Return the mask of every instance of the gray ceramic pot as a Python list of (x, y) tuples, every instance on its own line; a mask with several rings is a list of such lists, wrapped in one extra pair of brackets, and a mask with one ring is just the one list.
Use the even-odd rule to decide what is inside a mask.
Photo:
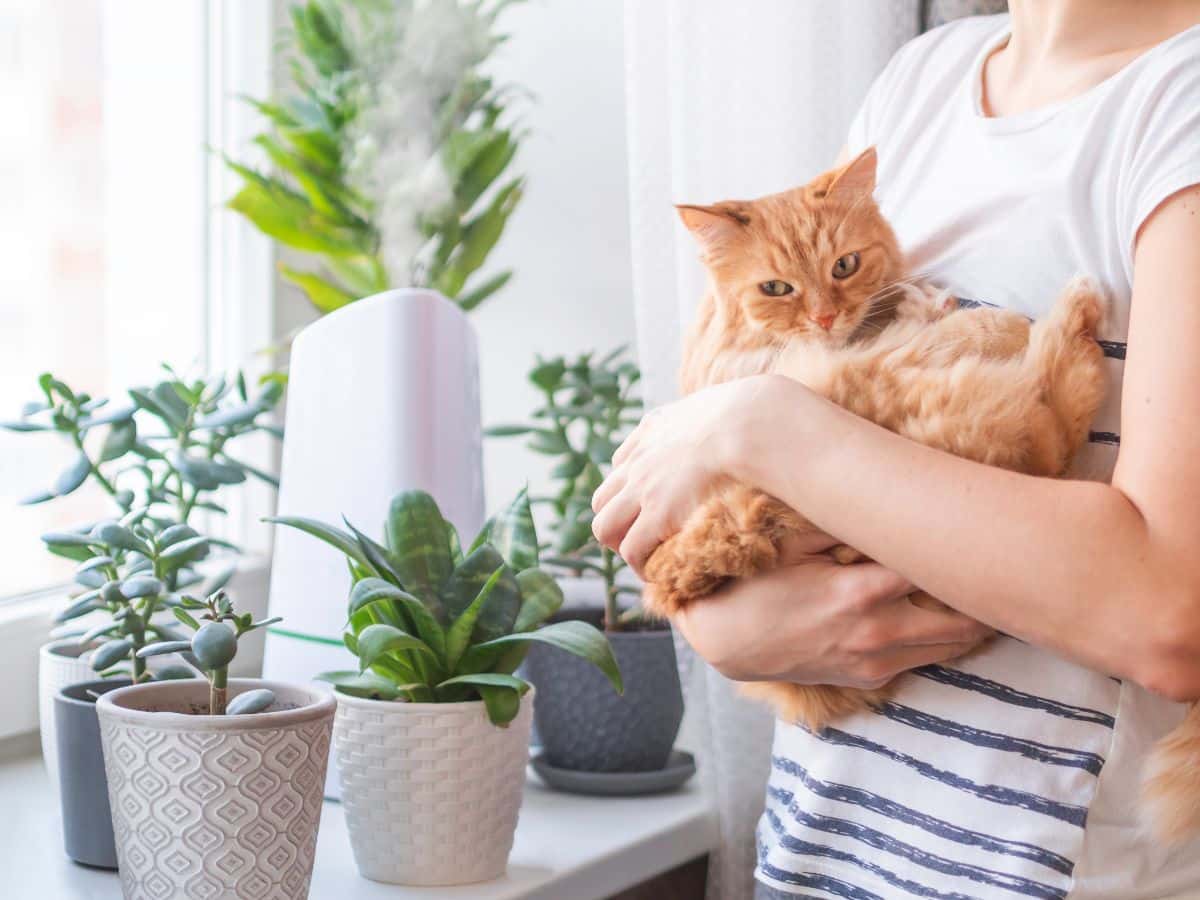
[[(608, 634), (626, 686), (624, 695), (617, 695), (605, 677), (591, 664), (554, 648), (535, 643), (524, 664), (523, 673), (537, 688), (538, 701), (534, 708), (534, 717), (546, 761), (554, 767), (579, 771), (602, 772), (650, 771), (665, 768), (682, 720), (683, 702), (672, 635), (666, 626), (651, 629)], [(600, 610), (574, 609), (559, 614), (556, 619), (575, 618), (600, 624)]]
[(117, 869), (117, 863), (102, 746), (94, 696), (88, 691), (100, 694), (130, 685), (128, 678), (84, 682), (59, 689), (54, 698), (54, 709), (64, 848), (68, 857), (79, 863), (109, 869)]

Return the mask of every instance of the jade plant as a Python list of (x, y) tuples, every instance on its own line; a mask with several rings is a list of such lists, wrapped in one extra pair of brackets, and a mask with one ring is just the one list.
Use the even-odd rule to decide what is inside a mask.
[(228, 158), (226, 162), (243, 183), (228, 205), (268, 236), (308, 259), (304, 268), (281, 267), (281, 275), (298, 286), (322, 314), (389, 287), (433, 287), (469, 311), (507, 284), (511, 271), (479, 275), (523, 193), (523, 179), (505, 174), (518, 148), (522, 133), (506, 119), (515, 91), (497, 84), (480, 69), (504, 37), (496, 31), (496, 18), (513, 0), (442, 0), (420, 4), (361, 0), (309, 0), (291, 6), (289, 27), (281, 35), (281, 49), (289, 64), (283, 95), (270, 101), (250, 100), (266, 125), (254, 141), (271, 164), (268, 172)]
[(618, 554), (599, 545), (592, 533), (591, 498), (611, 464), (613, 454), (630, 429), (641, 419), (642, 403), (636, 392), (641, 372), (622, 347), (597, 360), (590, 352), (572, 359), (539, 357), (528, 379), (542, 394), (542, 403), (532, 414), (533, 423), (489, 427), (487, 434), (494, 437), (527, 436), (527, 448), (556, 462), (550, 473), (558, 487), (551, 497), (540, 498), (552, 509), (552, 554), (544, 558), (544, 563), (578, 574), (590, 573), (601, 578), (604, 589), (604, 626), (609, 631), (619, 630), (641, 616), (637, 603), (622, 610), (622, 595), (639, 596), (639, 588), (620, 582), (619, 575), (627, 566)]
[(217, 590), (202, 601), (190, 596), (184, 596), (172, 611), (177, 620), (194, 632), (190, 639), (172, 639), (147, 645), (138, 650), (135, 658), (140, 661), (153, 656), (175, 653), (188, 653), (207, 678), (210, 686), (209, 715), (231, 715), (257, 713), (274, 703), (274, 693), (268, 689), (256, 689), (239, 694), (231, 703), (227, 703), (228, 668), (236, 656), (239, 639), (251, 631), (283, 621), (277, 617), (254, 622), (250, 613), (237, 614), (224, 590)]
[[(280, 433), (266, 418), (280, 400), (284, 384), (268, 378), (252, 396), (243, 376), (186, 379), (165, 366), (167, 377), (152, 386), (129, 389), (127, 402), (112, 401), (77, 391), (47, 372), (38, 379), (42, 397), (25, 405), (18, 420), (0, 423), (0, 428), (18, 432), (53, 434), (73, 446), (75, 458), (50, 487), (25, 498), (24, 504), (45, 503), (74, 493), (90, 481), (110, 498), (112, 513), (98, 522), (41, 536), (50, 553), (78, 562), (74, 579), (83, 589), (55, 619), (61, 625), (96, 614), (72, 633), (85, 648), (103, 640), (91, 656), (91, 666), (104, 676), (127, 673), (137, 682), (152, 677), (138, 651), (152, 642), (179, 638), (171, 624), (163, 624), (163, 612), (182, 603), (182, 591), (205, 580), (196, 567), (218, 546), (237, 556), (235, 545), (201, 534), (191, 522), (199, 513), (225, 514), (218, 492), (253, 477), (274, 484), (274, 477), (234, 457), (231, 446), (254, 432)], [(232, 561), (209, 579), (205, 593), (216, 591), (231, 579), (236, 567)], [(157, 677), (177, 677), (187, 670), (167, 667)]]
[(528, 683), (514, 674), (533, 641), (552, 645), (596, 664), (619, 693), (623, 691), (620, 672), (607, 640), (599, 630), (578, 620), (544, 625), (564, 600), (555, 578), (539, 567), (538, 541), (527, 492), (522, 491), (509, 507), (491, 519), (464, 552), (454, 526), (444, 519), (433, 497), (419, 490), (399, 494), (391, 501), (382, 544), (347, 523), (348, 531), (306, 518), (280, 517), (269, 520), (305, 531), (345, 553), (353, 580), (344, 643), (357, 660), (358, 669), (323, 673), (318, 677), (333, 684), (336, 690), (350, 695), (388, 701), (448, 703), (482, 699), (492, 723), (506, 726), (517, 714)]

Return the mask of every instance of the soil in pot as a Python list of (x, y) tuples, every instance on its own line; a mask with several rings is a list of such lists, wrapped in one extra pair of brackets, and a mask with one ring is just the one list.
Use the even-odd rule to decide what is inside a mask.
[[(608, 633), (625, 685), (625, 695), (617, 695), (601, 673), (585, 661), (547, 646), (534, 644), (524, 664), (523, 672), (537, 688), (538, 699), (534, 716), (545, 760), (555, 768), (594, 772), (627, 772), (657, 770), (666, 767), (682, 720), (683, 702), (672, 633), (666, 625), (644, 624), (632, 630)], [(551, 620), (579, 619), (601, 626), (603, 614), (600, 608), (563, 610)]]
[(170, 897), (179, 900), (208, 900), (215, 897), (270, 897), (276, 900), (302, 900), (308, 895), (335, 702), (324, 690), (253, 679), (229, 679), (229, 699), (251, 689), (270, 688), (280, 705), (258, 714), (227, 716), (193, 714), (198, 709), (207, 709), (208, 683), (200, 679), (142, 684), (107, 694), (97, 702), (122, 885), (125, 897)]
[(79, 863), (107, 869), (117, 869), (117, 863), (100, 731), (95, 705), (96, 696), (132, 684), (128, 678), (84, 682), (60, 689), (54, 699), (57, 752), (64, 848), (68, 857)]

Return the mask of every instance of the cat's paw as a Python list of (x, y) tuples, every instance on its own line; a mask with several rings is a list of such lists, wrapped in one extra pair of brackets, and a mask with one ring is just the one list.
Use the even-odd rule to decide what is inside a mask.
[(1069, 281), (1062, 294), (1063, 315), (1067, 318), (1069, 330), (1087, 335), (1094, 338), (1105, 318), (1107, 310), (1107, 300), (1104, 291), (1095, 279), (1086, 275), (1077, 275)]

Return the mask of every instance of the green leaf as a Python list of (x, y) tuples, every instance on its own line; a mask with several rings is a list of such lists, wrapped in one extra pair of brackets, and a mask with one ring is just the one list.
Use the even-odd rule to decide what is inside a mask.
[(437, 589), (451, 574), (453, 566), (444, 519), (434, 499), (426, 492), (413, 490), (399, 493), (391, 502), (385, 528), (386, 541), (396, 563), (396, 569), (403, 586), (425, 598), (437, 598)]
[(561, 588), (555, 579), (543, 570), (535, 568), (531, 568), (518, 573), (516, 577), (521, 590), (522, 604), (513, 628), (516, 633), (528, 631), (542, 623), (561, 608), (564, 598)]
[(502, 288), (511, 280), (513, 274), (512, 270), (506, 270), (488, 278), (467, 292), (458, 294), (455, 301), (463, 311), (468, 312), (478, 307), (483, 301)]
[[(456, 204), (460, 210), (467, 212), (504, 171), (516, 153), (517, 143), (508, 131), (486, 131), (476, 133), (486, 137), (480, 149), (454, 179)], [(458, 131), (451, 139), (463, 133)]]
[(520, 425), (498, 425), (484, 429), (484, 435), (488, 437), (501, 437), (518, 436), (527, 434), (532, 430), (532, 426)]
[(263, 521), (282, 525), (296, 529), (315, 537), (338, 550), (358, 565), (376, 575), (379, 574), (367, 560), (361, 548), (352, 536), (335, 527), (304, 517), (279, 516), (263, 518)]
[(453, 621), (446, 633), (446, 648), (445, 655), (447, 668), (452, 672), (456, 669), (463, 653), (469, 644), (478, 619), (485, 605), (505, 571), (505, 567), (501, 565), (491, 574), (474, 599)]
[(129, 529), (116, 522), (105, 522), (96, 526), (93, 532), (94, 536), (108, 546), (112, 548), (136, 552), (150, 557), (151, 551), (149, 546)]
[(520, 710), (521, 692), (507, 687), (480, 684), (476, 688), (485, 705), (490, 721), (498, 727), (505, 727), (515, 719)]
[[(307, 199), (274, 180), (249, 181), (229, 202), (227, 206), (248, 218), (254, 226), (267, 235), (296, 250), (338, 256), (359, 256), (370, 251), (368, 239), (360, 230), (337, 223), (312, 208)], [(312, 137), (312, 133), (294, 132), (298, 136)]]
[(194, 630), (198, 630), (200, 626), (199, 622), (192, 616), (182, 608), (177, 607), (172, 609), (172, 613), (178, 621)]
[(520, 588), (514, 575), (496, 549), (489, 544), (485, 544), (467, 556), (443, 585), (440, 592), (447, 617), (452, 621), (458, 618), (475, 600), (498, 568), (503, 570), (486, 607), (477, 619), (473, 636), (474, 640), (487, 640), (509, 632), (518, 615), (521, 603)]
[(143, 575), (137, 575), (125, 579), (121, 582), (120, 591), (122, 595), (131, 600), (142, 597), (159, 595), (165, 592), (166, 588), (165, 584), (155, 577)]
[(256, 402), (233, 406), (229, 406), (197, 421), (195, 427), (199, 429), (205, 429), (229, 427), (250, 424), (263, 411)]
[(397, 570), (397, 557), (387, 549), (351, 524), (347, 520), (342, 519), (354, 536), (365, 557), (374, 569), (383, 577), (398, 585), (405, 584)]
[(331, 671), (317, 674), (314, 679), (332, 684), (339, 692), (358, 697), (381, 700), (394, 700), (402, 694), (394, 683), (385, 677), (370, 671), (363, 672), (347, 671)]
[(623, 685), (620, 672), (610, 645), (603, 633), (587, 623), (573, 620), (551, 624), (530, 632), (505, 635), (477, 645), (476, 649), (498, 647), (520, 642), (535, 641), (555, 646), (594, 664), (607, 676), (617, 693), (623, 693)]
[(98, 590), (92, 590), (76, 597), (70, 605), (55, 616), (54, 623), (62, 623), (79, 617), (104, 607), (100, 599)]
[(159, 553), (158, 560), (178, 566), (205, 558), (209, 552), (210, 539), (204, 536), (199, 536), (173, 543)]
[(136, 422), (131, 418), (127, 418), (121, 421), (114, 423), (107, 433), (102, 444), (99, 458), (101, 462), (109, 461), (120, 457), (131, 451), (136, 443), (137, 435)]
[(133, 647), (133, 641), (127, 637), (106, 642), (94, 651), (90, 661), (91, 667), (96, 671), (102, 671), (127, 658)]
[(558, 358), (553, 360), (540, 363), (530, 372), (529, 379), (534, 385), (545, 391), (552, 391), (558, 387), (566, 371), (566, 365), (564, 359)]
[(137, 651), (136, 656), (140, 658), (146, 658), (174, 653), (189, 652), (193, 646), (190, 640), (170, 640), (149, 644)]
[(494, 518), (490, 531), (490, 542), (501, 554), (515, 573), (538, 566), (538, 541), (527, 488), (523, 488), (508, 507)]
[(84, 483), (91, 471), (91, 462), (85, 453), (80, 452), (72, 464), (59, 475), (54, 484), (53, 489), (57, 496), (64, 496), (70, 494)]
[(358, 581), (352, 588), (349, 605), (350, 616), (373, 603), (387, 600), (398, 604), (411, 622), (418, 637), (430, 647), (439, 661), (445, 660), (445, 635), (435, 617), (417, 597), (380, 578), (370, 577)]
[(364, 670), (370, 667), (386, 654), (398, 651), (415, 651), (434, 657), (433, 652), (429, 646), (419, 639), (393, 626), (381, 624), (373, 624), (364, 629), (357, 637), (357, 644), (360, 669)]
[(323, 313), (329, 313), (358, 299), (316, 273), (302, 271), (280, 264), (279, 269), (283, 277), (303, 290), (312, 304)]

